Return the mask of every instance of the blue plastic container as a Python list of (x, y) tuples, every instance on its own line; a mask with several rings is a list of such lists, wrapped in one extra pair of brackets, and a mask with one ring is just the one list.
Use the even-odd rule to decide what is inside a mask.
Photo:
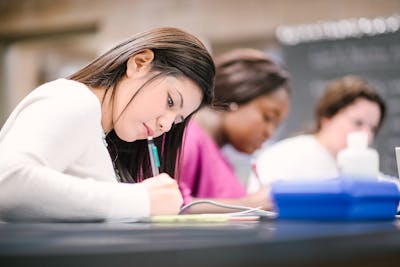
[(385, 219), (391, 219), (395, 218), (400, 198), (400, 193), (396, 185), (390, 182), (347, 177), (338, 177), (340, 178), (325, 180), (277, 181), (272, 184), (272, 193), (278, 213), (278, 219), (304, 219), (327, 220), (352, 220)]

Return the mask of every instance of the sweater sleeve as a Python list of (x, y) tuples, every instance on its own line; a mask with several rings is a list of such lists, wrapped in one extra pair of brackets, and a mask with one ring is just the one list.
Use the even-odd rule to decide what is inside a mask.
[(32, 97), (20, 107), (18, 113), (13, 115), (13, 124), (9, 126), (0, 143), (0, 218), (7, 220), (70, 221), (85, 221), (115, 219), (131, 219), (149, 215), (149, 199), (147, 191), (142, 184), (123, 184), (115, 182), (101, 181), (95, 177), (80, 177), (69, 175), (64, 172), (69, 165), (77, 161), (86, 150), (93, 138), (98, 138), (98, 125), (100, 121), (100, 108), (94, 97), (87, 92), (81, 93), (73, 92), (74, 96), (66, 95), (61, 95), (45, 97)]

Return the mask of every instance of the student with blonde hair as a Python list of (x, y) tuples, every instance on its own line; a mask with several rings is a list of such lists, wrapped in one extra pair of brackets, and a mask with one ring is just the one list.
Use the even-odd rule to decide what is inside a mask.
[[(371, 144), (376, 134), (380, 128), (384, 120), (386, 112), (386, 106), (383, 100), (376, 90), (362, 78), (355, 76), (345, 76), (330, 82), (321, 98), (317, 102), (315, 108), (315, 119), (316, 127), (312, 133), (297, 136), (282, 140), (266, 148), (259, 156), (257, 160), (257, 169), (261, 180), (266, 185), (275, 180), (287, 179), (325, 179), (335, 177), (339, 175), (336, 159), (338, 152), (346, 147), (347, 135), (355, 131), (362, 131), (368, 134), (368, 143)], [(248, 190), (252, 192), (257, 190), (258, 183), (253, 174), (249, 179)]]

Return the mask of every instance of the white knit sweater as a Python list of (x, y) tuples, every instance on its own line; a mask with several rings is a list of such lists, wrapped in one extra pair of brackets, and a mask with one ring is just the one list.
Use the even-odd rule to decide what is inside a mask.
[(68, 220), (78, 221), (110, 219), (114, 220), (135, 218), (149, 215), (149, 198), (146, 188), (141, 184), (125, 184), (117, 182), (110, 157), (103, 140), (103, 131), (101, 125), (101, 107), (98, 98), (83, 84), (70, 80), (61, 79), (44, 84), (32, 91), (14, 110), (0, 131), (0, 219), (7, 220), (49, 221)]

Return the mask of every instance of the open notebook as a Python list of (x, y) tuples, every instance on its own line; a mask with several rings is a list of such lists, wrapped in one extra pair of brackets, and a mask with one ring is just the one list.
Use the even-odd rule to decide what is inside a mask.
[[(149, 223), (216, 223), (238, 221), (249, 221), (272, 220), (276, 218), (277, 216), (276, 212), (268, 211), (263, 210), (259, 208), (255, 208), (244, 206), (233, 205), (229, 205), (209, 200), (198, 200), (190, 203), (186, 205), (181, 208), (180, 214), (176, 215), (163, 215), (146, 217), (134, 219), (123, 219), (117, 220), (117, 222), (130, 223), (142, 223), (140, 222)], [(235, 212), (223, 213), (192, 214), (182, 214), (190, 207), (199, 204), (205, 204), (217, 206), (222, 207), (229, 209), (235, 210)]]

